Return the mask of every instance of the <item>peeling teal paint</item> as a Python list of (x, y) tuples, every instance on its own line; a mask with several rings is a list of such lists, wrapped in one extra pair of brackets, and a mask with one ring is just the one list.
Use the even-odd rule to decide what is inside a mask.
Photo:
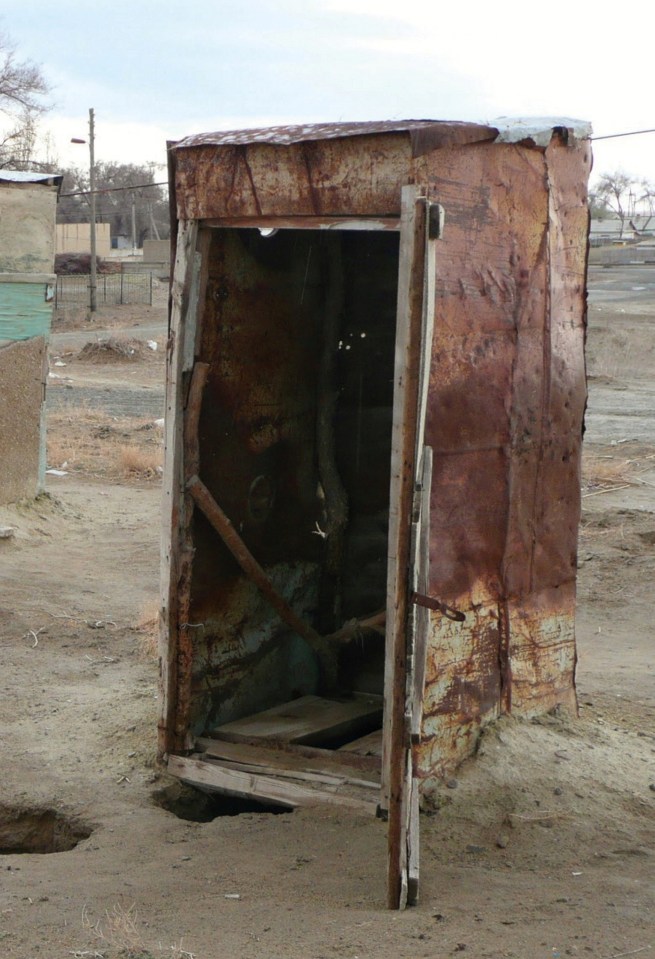
[(46, 300), (48, 284), (44, 282), (0, 282), (0, 340), (18, 341), (38, 336), (47, 336), (50, 331), (52, 312), (52, 300)]

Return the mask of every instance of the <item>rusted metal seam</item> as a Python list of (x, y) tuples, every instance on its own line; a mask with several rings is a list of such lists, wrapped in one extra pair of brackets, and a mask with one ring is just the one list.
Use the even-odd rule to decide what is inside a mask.
[(544, 152), (544, 157), (548, 212), (546, 230), (546, 266), (547, 276), (543, 333), (542, 360), (542, 401), (540, 429), (540, 442), (533, 497), (533, 521), (532, 542), (529, 560), (529, 577), (530, 593), (535, 592), (534, 571), (536, 544), (536, 534), (535, 527), (538, 496), (543, 483), (543, 465), (545, 441), (551, 392), (552, 332), (551, 310), (552, 306), (552, 270), (551, 239), (552, 191), (553, 187), (550, 177), (550, 168), (547, 156)]
[[(238, 149), (235, 149), (233, 156), (232, 173), (230, 185), (225, 205), (225, 209), (229, 209), (231, 200), (234, 194), (237, 172), (239, 156)], [(251, 181), (252, 183), (252, 176)]]
[(301, 152), (307, 175), (308, 188), (311, 199), (312, 210), (314, 211), (314, 215), (319, 215), (318, 210), (320, 206), (317, 196), (313, 181), (311, 165), (307, 153), (307, 142), (301, 142)]
[(258, 215), (262, 216), (262, 210), (252, 172), (247, 155), (248, 146), (244, 144), (241, 155), (249, 178), (256, 209)]
[(509, 609), (508, 601), (506, 597), (498, 603), (498, 650), (499, 688), (500, 712), (511, 713), (512, 697), (512, 679), (509, 648), (510, 644)]

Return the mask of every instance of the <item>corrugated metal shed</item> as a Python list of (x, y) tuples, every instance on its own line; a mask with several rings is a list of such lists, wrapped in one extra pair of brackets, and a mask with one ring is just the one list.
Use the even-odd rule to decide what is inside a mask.
[[(589, 126), (576, 120), (549, 119), (488, 125), (427, 121), (315, 125), (198, 135), (171, 146), (171, 193), (178, 225), (167, 399), (166, 521), (164, 533), (163, 705), (160, 744), (178, 775), (209, 787), (297, 802), (303, 794), (254, 778), (255, 753), (242, 753), (238, 776), (233, 746), (260, 750), (270, 737), (296, 757), (301, 745), (333, 771), (353, 752), (371, 777), (373, 759), (381, 776), (380, 805), (389, 817), (389, 904), (395, 906), (415, 897), (418, 799), (473, 750), (482, 725), (503, 713), (530, 715), (559, 706), (576, 709), (574, 620), (580, 453), (586, 392), (584, 352)], [(210, 743), (212, 761), (182, 755)], [(344, 805), (356, 798), (336, 789)]]

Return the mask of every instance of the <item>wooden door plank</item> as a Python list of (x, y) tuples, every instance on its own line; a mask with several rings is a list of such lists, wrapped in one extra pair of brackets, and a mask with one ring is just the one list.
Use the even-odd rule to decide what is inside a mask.
[(359, 695), (345, 701), (338, 701), (310, 695), (234, 721), (218, 727), (217, 734), (238, 741), (238, 737), (276, 739), (292, 743), (315, 743), (350, 734), (354, 735), (382, 719), (382, 704), (380, 696)]
[(379, 772), (373, 770), (365, 775), (357, 775), (359, 770), (338, 758), (338, 753), (317, 758), (313, 761), (300, 755), (272, 747), (260, 746), (202, 738), (196, 741), (196, 748), (204, 749), (201, 759), (205, 757), (288, 772), (295, 775), (326, 775), (351, 783), (361, 784), (379, 789)]
[[(408, 805), (407, 838), (407, 896), (406, 905), (418, 905), (419, 895), (419, 840), (420, 836), (419, 827), (419, 782), (417, 778), (412, 776), (411, 783), (411, 788)], [(409, 776), (412, 772), (410, 767)]]
[(185, 710), (182, 704), (187, 701), (180, 690), (185, 681), (180, 675), (180, 662), (186, 660), (180, 648), (186, 639), (179, 629), (181, 599), (178, 587), (183, 578), (186, 559), (183, 549), (184, 529), (186, 524), (184, 487), (182, 386), (190, 344), (195, 342), (197, 302), (187, 294), (196, 263), (197, 224), (193, 221), (179, 223), (172, 284), (167, 357), (165, 436), (165, 450), (163, 482), (161, 569), (161, 716), (159, 726), (159, 755), (184, 748)]
[(168, 762), (168, 771), (184, 782), (210, 792), (216, 792), (273, 803), (292, 808), (302, 805), (310, 805), (322, 803), (347, 808), (372, 815), (376, 814), (377, 804), (323, 788), (312, 788), (308, 785), (299, 785), (268, 776), (226, 768), (216, 764), (196, 759), (177, 756), (170, 756)]
[[(432, 447), (423, 447), (421, 484), (419, 492), (420, 506), (416, 532), (416, 551), (414, 559), (416, 571), (416, 592), (425, 595), (429, 592), (430, 508), (430, 503), (432, 476)], [(422, 720), (430, 614), (429, 610), (423, 606), (416, 606), (414, 610), (414, 622), (413, 679), (411, 688), (408, 692), (410, 699), (412, 742), (420, 740)]]
[(417, 186), (405, 186), (402, 191), (401, 212), (401, 243), (399, 268), (392, 438), (387, 596), (387, 637), (385, 655), (385, 712), (383, 732), (383, 784), (381, 803), (388, 813), (388, 876), (387, 899), (390, 908), (399, 908), (406, 883), (406, 859), (405, 824), (407, 759), (411, 717), (407, 717), (407, 662), (408, 575), (413, 494), (415, 484), (417, 435), (422, 428), (419, 422), (422, 335), (425, 324), (424, 307), (428, 235), (428, 196), (421, 196)]

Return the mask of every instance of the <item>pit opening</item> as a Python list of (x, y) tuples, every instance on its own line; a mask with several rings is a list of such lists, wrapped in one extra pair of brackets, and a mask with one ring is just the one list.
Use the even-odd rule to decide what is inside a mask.
[(49, 854), (69, 851), (93, 833), (92, 828), (79, 820), (51, 807), (25, 807), (0, 804), (0, 855), (35, 854)]
[(267, 814), (278, 815), (294, 812), (291, 808), (277, 804), (256, 801), (251, 798), (246, 798), (225, 794), (210, 794), (180, 782), (176, 782), (156, 790), (151, 794), (154, 804), (185, 821), (201, 823), (207, 823), (224, 816), (232, 817), (244, 814)]

